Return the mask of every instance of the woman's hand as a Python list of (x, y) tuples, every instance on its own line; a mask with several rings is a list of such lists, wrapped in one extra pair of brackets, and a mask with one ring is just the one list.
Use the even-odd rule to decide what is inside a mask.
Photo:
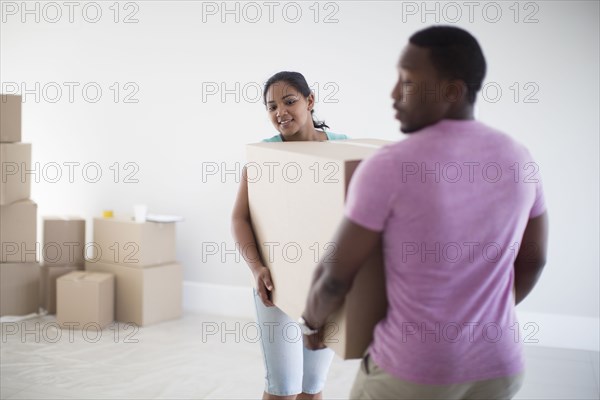
[(271, 300), (271, 293), (274, 288), (272, 283), (270, 271), (266, 266), (262, 266), (254, 275), (256, 283), (256, 289), (264, 305), (268, 307), (272, 307), (275, 305)]

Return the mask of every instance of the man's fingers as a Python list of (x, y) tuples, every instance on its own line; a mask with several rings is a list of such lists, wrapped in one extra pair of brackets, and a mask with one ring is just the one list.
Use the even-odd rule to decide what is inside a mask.
[(317, 337), (320, 335), (308, 335), (304, 337), (304, 344), (307, 349), (312, 350), (318, 350), (323, 349), (327, 347), (324, 342), (320, 337)]

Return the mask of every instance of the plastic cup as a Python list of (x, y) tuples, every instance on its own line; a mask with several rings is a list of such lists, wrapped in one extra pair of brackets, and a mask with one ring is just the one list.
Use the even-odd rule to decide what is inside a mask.
[(136, 204), (138, 205), (134, 205), (134, 216), (135, 222), (140, 223), (142, 223), (146, 221), (147, 210), (147, 206), (143, 204)]

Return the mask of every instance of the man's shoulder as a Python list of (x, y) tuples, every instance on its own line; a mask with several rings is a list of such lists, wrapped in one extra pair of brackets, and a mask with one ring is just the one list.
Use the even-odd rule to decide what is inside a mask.
[(403, 150), (399, 142), (394, 142), (386, 145), (378, 149), (363, 160), (360, 165), (369, 170), (385, 170), (388, 172), (392, 172), (397, 160), (402, 158), (401, 157)]

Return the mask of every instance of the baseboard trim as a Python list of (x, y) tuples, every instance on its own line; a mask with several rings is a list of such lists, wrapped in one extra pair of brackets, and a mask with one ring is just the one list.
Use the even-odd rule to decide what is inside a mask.
[(546, 347), (550, 347), (596, 351), (600, 351), (600, 345), (599, 341), (600, 333), (600, 319), (596, 318), (567, 315), (551, 314), (521, 311), (517, 310), (518, 319), (521, 330), (521, 341), (527, 345), (537, 345)]
[[(520, 340), (526, 345), (596, 351), (600, 351), (600, 344), (598, 340), (600, 336), (600, 318), (530, 312), (517, 310), (520, 332)], [(255, 314), (251, 287), (245, 287), (185, 281), (183, 287), (183, 305), (185, 310), (237, 318), (254, 319)], [(509, 333), (514, 335), (514, 330)]]
[(184, 310), (215, 315), (247, 319), (255, 319), (255, 313), (253, 299), (253, 292), (251, 287), (247, 287), (206, 283), (202, 283), (189, 281), (183, 281), (183, 306)]

